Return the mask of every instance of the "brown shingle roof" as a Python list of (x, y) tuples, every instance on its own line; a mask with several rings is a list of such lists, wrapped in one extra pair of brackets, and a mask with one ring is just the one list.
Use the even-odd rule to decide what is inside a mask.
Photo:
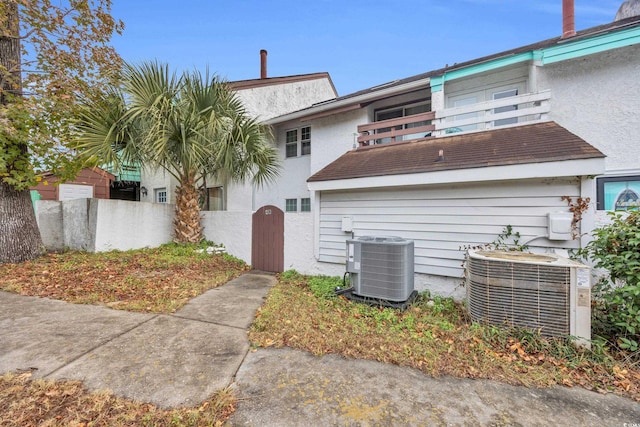
[[(601, 152), (580, 138), (554, 122), (540, 123), (467, 134), (382, 145), (371, 146), (349, 151), (308, 179), (309, 182), (416, 173), (510, 165), (584, 159), (606, 157)], [(444, 160), (438, 162), (439, 150), (443, 150)]]

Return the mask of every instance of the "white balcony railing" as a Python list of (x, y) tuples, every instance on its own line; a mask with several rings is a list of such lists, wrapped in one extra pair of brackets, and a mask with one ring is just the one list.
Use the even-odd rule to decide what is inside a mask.
[(545, 121), (550, 110), (550, 90), (540, 92), (531, 93), (458, 107), (436, 111), (434, 120), (435, 130), (431, 135), (435, 136), (445, 136), (453, 133), (486, 130), (504, 126)]

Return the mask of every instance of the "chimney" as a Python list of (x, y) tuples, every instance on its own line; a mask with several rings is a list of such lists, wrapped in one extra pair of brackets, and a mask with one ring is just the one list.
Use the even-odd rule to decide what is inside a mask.
[(260, 53), (260, 78), (262, 79), (266, 79), (267, 77), (267, 51), (261, 48)]
[(562, 38), (568, 38), (576, 35), (575, 25), (574, 0), (563, 0), (562, 8), (563, 10), (563, 21)]

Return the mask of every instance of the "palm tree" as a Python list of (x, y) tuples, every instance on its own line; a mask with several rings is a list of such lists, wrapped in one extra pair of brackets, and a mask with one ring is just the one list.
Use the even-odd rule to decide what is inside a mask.
[(116, 165), (138, 163), (148, 167), (163, 169), (176, 178), (179, 184), (176, 189), (176, 212), (174, 220), (174, 240), (178, 242), (198, 242), (202, 240), (202, 231), (197, 183), (208, 175), (226, 181), (244, 182), (250, 179), (259, 186), (275, 178), (279, 168), (275, 148), (268, 143), (268, 130), (247, 114), (238, 98), (225, 82), (207, 72), (203, 75), (197, 71), (185, 73), (180, 77), (169, 71), (168, 65), (148, 61), (139, 66), (125, 65), (120, 87), (108, 87), (100, 101), (86, 102), (77, 124), (78, 136), (75, 147), (88, 163), (110, 163)]

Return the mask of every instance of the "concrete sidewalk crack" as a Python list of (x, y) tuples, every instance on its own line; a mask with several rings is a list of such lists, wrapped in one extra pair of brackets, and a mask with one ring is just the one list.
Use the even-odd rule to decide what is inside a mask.
[(239, 371), (245, 362), (248, 355), (252, 350), (251, 345), (251, 341), (250, 341), (247, 336), (247, 340), (249, 344), (249, 348), (245, 353), (237, 367), (233, 373), (228, 384), (227, 383), (227, 387), (229, 387), (236, 383), (237, 375)]
[(240, 330), (247, 330), (247, 327), (238, 326), (227, 324), (216, 322), (193, 318), (174, 314), (171, 314), (168, 316), (184, 320), (192, 321), (206, 324), (219, 326), (223, 327), (227, 327)]
[(133, 326), (125, 330), (94, 346), (86, 351), (82, 353), (70, 360), (65, 362), (60, 366), (42, 376), (42, 378), (47, 378), (51, 376), (94, 351), (121, 337), (126, 334), (157, 318), (159, 315), (156, 314), (148, 319), (136, 324)]

